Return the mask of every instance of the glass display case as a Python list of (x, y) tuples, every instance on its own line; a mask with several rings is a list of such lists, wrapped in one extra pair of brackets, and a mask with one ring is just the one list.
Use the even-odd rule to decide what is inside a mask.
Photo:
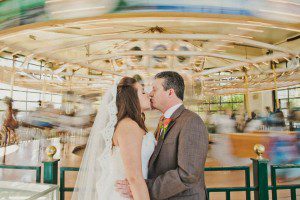
[(10, 181), (0, 181), (0, 200), (31, 200), (58, 200), (58, 189), (59, 189), (58, 185), (32, 183), (14, 182)]

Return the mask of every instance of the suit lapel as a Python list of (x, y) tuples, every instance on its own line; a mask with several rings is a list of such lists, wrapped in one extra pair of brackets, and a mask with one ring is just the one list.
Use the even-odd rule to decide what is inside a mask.
[(167, 129), (163, 140), (162, 137), (159, 137), (159, 139), (154, 151), (149, 162), (149, 167), (152, 166), (156, 159), (159, 154), (160, 151), (163, 145), (164, 141), (166, 138), (171, 129), (174, 125), (176, 122), (176, 120), (181, 114), (185, 109), (186, 108), (182, 105), (172, 114), (171, 118), (173, 119), (170, 123)]
[(175, 120), (172, 120), (169, 124), (167, 128), (166, 133), (164, 135), (164, 139), (163, 139), (164, 141), (167, 136), (170, 130), (175, 123)]
[(172, 114), (171, 118), (172, 120), (169, 125), (167, 129), (165, 134), (164, 138), (165, 140), (167, 136), (173, 126), (176, 122), (176, 120), (181, 114), (185, 109), (184, 105), (182, 105)]

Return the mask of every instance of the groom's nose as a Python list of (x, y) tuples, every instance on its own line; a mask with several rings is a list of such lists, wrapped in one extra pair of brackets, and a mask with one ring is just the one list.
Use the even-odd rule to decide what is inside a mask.
[(153, 98), (153, 89), (149, 94), (150, 99), (152, 96)]

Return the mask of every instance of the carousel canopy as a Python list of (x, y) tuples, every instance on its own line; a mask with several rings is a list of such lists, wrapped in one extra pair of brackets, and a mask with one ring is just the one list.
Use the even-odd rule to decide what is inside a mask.
[[(299, 57), (300, 47), (300, 18), (296, 16), (292, 22), (284, 22), (272, 19), (268, 20), (250, 16), (223, 14), (163, 12), (129, 12), (125, 13), (105, 14), (97, 17), (55, 20), (30, 24), (7, 29), (0, 31), (0, 57), (5, 58), (13, 58), (13, 62), (0, 62), (0, 81), (6, 83), (37, 89), (43, 88), (48, 91), (59, 92), (73, 90), (80, 94), (100, 93), (110, 86), (116, 76), (131, 76), (139, 74), (147, 85), (150, 78), (158, 72), (165, 70), (175, 70), (183, 75), (188, 85), (187, 92), (195, 98), (203, 94), (208, 95), (241, 93), (268, 90), (296, 85), (300, 83)], [(36, 62), (42, 65), (42, 69), (32, 69), (27, 67), (29, 62)]]

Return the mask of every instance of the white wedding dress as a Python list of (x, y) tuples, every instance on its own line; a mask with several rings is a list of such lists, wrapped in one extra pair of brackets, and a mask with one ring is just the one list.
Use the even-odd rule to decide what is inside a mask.
[[(127, 199), (123, 197), (115, 190), (115, 184), (117, 180), (122, 180), (126, 179), (124, 167), (121, 156), (120, 148), (118, 146), (114, 146), (112, 150), (111, 155), (106, 158), (106, 162), (102, 169), (105, 173), (105, 177), (101, 178), (101, 181), (97, 182), (96, 188), (97, 188), (98, 199), (103, 200), (123, 200)], [(156, 141), (154, 137), (153, 133), (147, 133), (143, 138), (141, 154), (142, 163), (142, 167), (143, 177), (147, 180), (148, 168), (148, 164), (155, 147)]]
[[(113, 86), (106, 93), (103, 97), (99, 107), (97, 115), (92, 128), (82, 160), (79, 172), (78, 173), (74, 191), (72, 195), (72, 200), (125, 200), (115, 189), (115, 184), (117, 180), (122, 180), (126, 179), (125, 171), (121, 156), (120, 148), (112, 145), (112, 140), (117, 122), (117, 110), (116, 101), (118, 81), (117, 79)], [(148, 168), (148, 163), (156, 145), (156, 141), (152, 133), (146, 133), (143, 138), (141, 153), (142, 168), (142, 172), (145, 179), (147, 178)]]

